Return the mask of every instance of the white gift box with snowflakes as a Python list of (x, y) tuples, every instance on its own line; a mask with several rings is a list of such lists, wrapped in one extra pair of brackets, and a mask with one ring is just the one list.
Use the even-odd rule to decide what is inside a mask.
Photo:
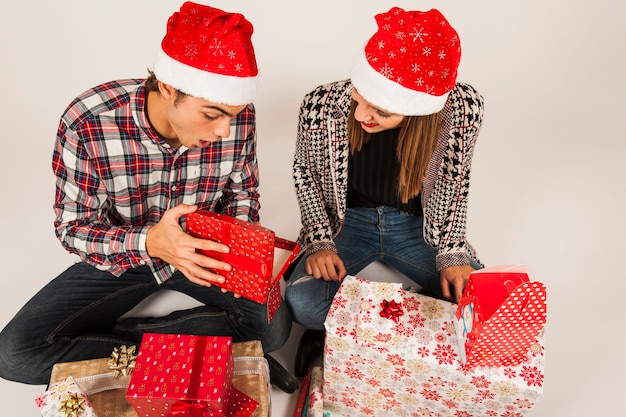
[(35, 398), (35, 402), (42, 416), (43, 417), (97, 417), (87, 397), (82, 391), (73, 378), (70, 376), (65, 379), (56, 383), (50, 385), (48, 389), (41, 395)]
[(544, 371), (544, 342), (542, 334), (531, 347), (525, 360), (520, 365), (505, 367), (474, 367), (465, 365), (461, 360), (454, 325), (455, 304), (404, 290), (401, 284), (373, 282), (347, 275), (334, 299), (325, 324), (326, 330), (322, 394), (324, 411), (333, 416), (352, 417), (378, 415), (441, 417), (521, 417), (533, 407), (543, 391)]

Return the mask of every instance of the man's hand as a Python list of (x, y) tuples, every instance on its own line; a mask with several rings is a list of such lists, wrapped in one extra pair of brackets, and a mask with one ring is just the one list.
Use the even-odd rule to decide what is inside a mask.
[[(460, 300), (464, 289), (469, 279), (469, 274), (475, 270), (469, 265), (462, 265), (460, 266), (454, 266), (445, 268), (440, 271), (440, 277), (442, 292), (443, 296), (449, 300), (458, 303)], [(452, 297), (451, 286), (454, 292), (454, 298)]]
[(180, 217), (196, 211), (198, 206), (181, 204), (165, 212), (161, 220), (147, 232), (146, 246), (148, 253), (151, 257), (157, 257), (171, 264), (184, 274), (190, 281), (203, 286), (209, 286), (213, 283), (222, 283), (226, 280), (223, 277), (206, 269), (230, 271), (232, 269), (231, 265), (196, 252), (196, 249), (200, 249), (226, 253), (230, 251), (230, 247), (214, 241), (192, 237), (183, 231), (179, 223)]
[(305, 263), (307, 274), (311, 275), (318, 279), (322, 278), (326, 281), (340, 281), (346, 276), (346, 270), (343, 262), (335, 252), (330, 250), (320, 250), (309, 255)]

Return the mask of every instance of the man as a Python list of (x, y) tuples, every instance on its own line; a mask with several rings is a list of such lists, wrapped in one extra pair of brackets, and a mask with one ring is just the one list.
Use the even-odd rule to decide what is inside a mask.
[[(228, 252), (228, 247), (216, 242), (192, 237), (184, 232), (184, 216), (199, 209), (216, 211), (251, 222), (259, 221), (258, 170), (256, 156), (255, 111), (252, 102), (256, 89), (258, 71), (251, 36), (254, 28), (242, 15), (188, 2), (170, 17), (157, 61), (147, 80), (121, 80), (99, 85), (76, 98), (62, 114), (53, 155), (53, 168), (57, 181), (54, 209), (56, 234), (68, 252), (79, 255), (81, 260), (49, 283), (24, 306), (0, 334), (0, 377), (29, 384), (47, 384), (54, 363), (108, 357), (116, 346), (138, 344), (144, 332), (219, 335), (232, 336), (234, 341), (261, 340), (266, 353), (279, 348), (288, 338), (292, 320), (285, 306), (281, 306), (268, 326), (267, 307), (213, 286), (225, 279), (214, 271), (229, 271), (230, 264), (199, 254), (196, 249)], [(119, 319), (148, 296), (162, 289), (180, 291), (202, 302), (202, 306), (173, 312), (165, 317)], [(287, 392), (295, 391), (298, 382), (268, 355), (272, 382)]]

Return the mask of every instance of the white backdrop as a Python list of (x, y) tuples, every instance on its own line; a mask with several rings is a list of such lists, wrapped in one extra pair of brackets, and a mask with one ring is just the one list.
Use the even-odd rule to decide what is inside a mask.
[[(356, 54), (375, 29), (373, 16), (395, 5), (408, 9), (439, 8), (461, 35), (463, 55), (459, 79), (473, 84), (486, 98), (486, 116), (475, 154), (470, 202), (469, 235), (485, 264), (527, 263), (531, 277), (548, 286), (547, 357), (545, 391), (531, 416), (572, 417), (595, 415), (623, 417), (626, 370), (623, 301), (626, 290), (626, 275), (620, 261), (624, 255), (626, 195), (626, 129), (624, 123), (626, 84), (626, 6), (623, 0), (599, 0), (579, 6), (567, 1), (510, 0), (438, 1), (277, 0), (267, 1), (214, 0), (210, 5), (243, 13), (255, 24), (254, 42), (262, 75), (257, 105), (263, 224), (285, 237), (296, 238), (300, 220), (290, 175), (298, 107), (303, 95), (318, 84), (348, 77)], [(0, 299), (0, 328), (5, 325), (30, 296), (72, 262), (54, 236), (52, 207), (54, 182), (50, 160), (58, 119), (69, 100), (93, 85), (113, 79), (144, 76), (154, 61), (169, 16), (182, 2), (169, 0), (64, 0), (45, 2), (3, 0), (0, 6), (0, 41), (3, 93), (0, 101), (2, 204), (0, 208), (0, 264), (2, 268)], [(38, 416), (32, 400), (43, 389), (0, 380), (0, 415)]]

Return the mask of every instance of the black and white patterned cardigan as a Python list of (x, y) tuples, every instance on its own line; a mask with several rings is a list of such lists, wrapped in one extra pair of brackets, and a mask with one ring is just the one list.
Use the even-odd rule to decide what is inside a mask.
[[(302, 228), (298, 240), (305, 256), (320, 249), (336, 249), (333, 239), (340, 232), (345, 214), (348, 185), (348, 164), (349, 148), (347, 138), (347, 124), (351, 99), (352, 86), (349, 79), (320, 86), (304, 97), (300, 110), (297, 141), (293, 169), (296, 193), (301, 213)], [(423, 183), (422, 202), (424, 217), (423, 235), (426, 242), (438, 251), (436, 263), (438, 270), (450, 266), (469, 264), (470, 257), (479, 262), (473, 248), (466, 239), (466, 221), (471, 159), (483, 116), (483, 97), (469, 84), (458, 83), (452, 91), (441, 114), (442, 131)]]

